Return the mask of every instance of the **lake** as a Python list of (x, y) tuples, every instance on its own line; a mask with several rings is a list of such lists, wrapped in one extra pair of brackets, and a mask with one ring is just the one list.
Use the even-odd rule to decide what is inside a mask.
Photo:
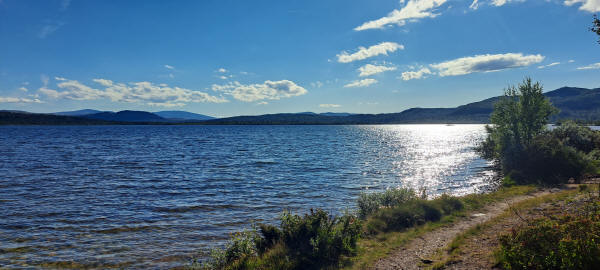
[(86, 266), (102, 268), (113, 266), (166, 268), (188, 264), (191, 256), (200, 256), (211, 247), (222, 245), (230, 233), (248, 228), (252, 222), (276, 223), (278, 215), (285, 209), (301, 213), (313, 208), (322, 208), (335, 213), (355, 209), (355, 201), (360, 192), (371, 192), (400, 187), (424, 188), (430, 196), (445, 193), (458, 195), (485, 191), (494, 186), (494, 176), (487, 161), (481, 160), (472, 148), (485, 137), (484, 125), (376, 125), (368, 126), (0, 126), (0, 267), (51, 266), (70, 261)]

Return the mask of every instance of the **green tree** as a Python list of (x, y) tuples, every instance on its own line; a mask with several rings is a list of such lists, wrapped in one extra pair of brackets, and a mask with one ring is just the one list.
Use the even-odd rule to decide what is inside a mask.
[(527, 147), (532, 144), (534, 138), (538, 135), (545, 131), (550, 116), (558, 112), (556, 108), (552, 106), (542, 93), (543, 88), (539, 82), (533, 83), (531, 78), (525, 78), (522, 83), (517, 86), (511, 86), (506, 89), (504, 95), (495, 105), (491, 118), (492, 126), (487, 126), (488, 137), (485, 142), (481, 145), (480, 150), (485, 157), (498, 161), (503, 171), (507, 173), (518, 166), (519, 158)]
[[(600, 20), (597, 15), (594, 15), (594, 18), (592, 26), (589, 30), (595, 33), (599, 36), (600, 36)], [(599, 37), (598, 43), (600, 43), (600, 39)]]

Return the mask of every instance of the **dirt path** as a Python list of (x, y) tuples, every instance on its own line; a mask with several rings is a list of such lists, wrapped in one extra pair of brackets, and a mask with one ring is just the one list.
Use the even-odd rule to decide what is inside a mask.
[(530, 198), (547, 194), (551, 191), (540, 191), (533, 194), (514, 197), (505, 201), (492, 204), (482, 209), (477, 213), (473, 213), (470, 217), (466, 218), (446, 227), (435, 230), (413, 240), (405, 246), (395, 251), (387, 257), (376, 262), (374, 269), (419, 269), (425, 264), (429, 264), (433, 263), (430, 259), (435, 255), (438, 250), (445, 247), (459, 234), (470, 228), (487, 221), (501, 214), (508, 209), (510, 205)]

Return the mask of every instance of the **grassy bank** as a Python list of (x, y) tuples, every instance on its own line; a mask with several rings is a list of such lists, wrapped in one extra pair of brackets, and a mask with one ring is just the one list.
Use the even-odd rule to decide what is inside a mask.
[(600, 207), (600, 199), (597, 186), (582, 185), (577, 188), (573, 188), (528, 199), (513, 205), (502, 214), (486, 222), (473, 227), (463, 232), (454, 238), (448, 246), (441, 250), (434, 259), (437, 262), (429, 268), (436, 269), (443, 269), (449, 266), (456, 269), (465, 268), (488, 268), (493, 267), (507, 269), (594, 269), (600, 262)]
[(421, 235), (466, 217), (489, 204), (513, 197), (535, 192), (537, 188), (533, 186), (514, 186), (501, 188), (495, 192), (484, 194), (474, 194), (458, 197), (444, 195), (428, 200), (408, 189), (389, 190), (382, 193), (362, 194), (357, 202), (358, 208), (356, 213), (347, 213), (335, 218), (321, 210), (312, 211), (302, 216), (289, 213), (282, 214), (280, 226), (258, 225), (255, 229), (235, 235), (224, 249), (213, 251), (210, 260), (195, 263), (189, 268), (196, 269), (331, 269), (337, 268), (361, 269), (372, 265), (377, 260), (386, 256), (394, 249)]
[[(424, 234), (451, 224), (463, 218), (467, 217), (472, 213), (481, 209), (489, 204), (501, 201), (517, 196), (534, 193), (538, 188), (531, 186), (513, 186), (511, 187), (504, 187), (494, 192), (482, 194), (472, 194), (460, 197), (452, 197), (457, 201), (448, 200), (448, 197), (443, 197), (432, 200), (431, 203), (440, 205), (443, 208), (449, 208), (453, 205), (455, 210), (440, 217), (440, 220), (432, 220), (419, 225), (409, 227), (402, 229), (378, 232), (374, 234), (367, 232), (365, 236), (358, 243), (358, 251), (356, 256), (345, 258), (343, 268), (348, 269), (363, 269), (373, 265), (379, 259), (386, 257), (394, 250), (404, 245), (410, 241)], [(377, 222), (378, 217), (371, 216), (367, 220), (367, 225), (371, 222)], [(456, 201), (463, 205), (460, 209), (456, 209)]]

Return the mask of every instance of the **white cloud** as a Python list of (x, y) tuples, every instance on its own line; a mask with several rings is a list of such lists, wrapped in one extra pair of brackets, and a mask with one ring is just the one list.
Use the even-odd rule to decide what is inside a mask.
[(25, 87), (24, 87), (17, 88), (21, 91), (26, 92), (29, 90)]
[(34, 99), (24, 98), (6, 97), (1, 97), (0, 95), (0, 103), (43, 103), (42, 101), (36, 98)]
[(348, 52), (344, 51), (337, 55), (338, 62), (343, 63), (347, 63), (372, 57), (383, 54), (384, 55), (388, 55), (389, 52), (394, 52), (399, 49), (402, 50), (404, 49), (404, 46), (400, 44), (392, 42), (383, 42), (376, 45), (371, 46), (367, 48), (363, 47), (359, 47), (357, 52), (350, 54)]
[(226, 73), (227, 71), (227, 70), (223, 68), (219, 68), (217, 71), (217, 72), (222, 73)]
[(87, 100), (108, 99), (119, 102), (138, 103), (144, 103), (148, 105), (155, 106), (171, 107), (182, 106), (188, 103), (222, 103), (228, 101), (222, 97), (212, 96), (206, 93), (198, 91), (177, 87), (171, 87), (165, 84), (161, 84), (157, 85), (149, 82), (136, 82), (127, 84), (123, 83), (116, 83), (110, 80), (104, 79), (94, 79), (93, 81), (101, 86), (105, 89), (97, 89), (83, 84), (75, 80), (70, 80), (66, 79), (57, 84), (60, 91), (50, 89), (45, 86), (37, 90), (41, 93), (52, 98), (63, 98), (75, 100)]
[(387, 71), (392, 71), (397, 69), (396, 67), (392, 66), (379, 66), (370, 64), (366, 64), (358, 69), (359, 73), (360, 72), (359, 76), (362, 77), (368, 76), (380, 73)]
[(55, 80), (60, 81), (65, 81), (68, 79), (61, 77), (55, 77)]
[(218, 78), (223, 80), (227, 80), (229, 78), (226, 76), (218, 76)]
[(427, 17), (432, 18), (437, 16), (440, 14), (434, 13), (436, 8), (444, 4), (448, 0), (409, 0), (404, 7), (399, 10), (394, 10), (385, 17), (375, 20), (366, 22), (353, 29), (356, 31), (360, 31), (370, 29), (380, 29), (387, 25), (395, 24), (399, 26), (405, 25), (407, 21), (412, 21), (418, 19)]
[(538, 66), (538, 69), (543, 69), (549, 67), (555, 66), (560, 64), (560, 62), (554, 62), (546, 65)]
[(324, 108), (338, 108), (342, 106), (338, 104), (337, 104), (319, 104), (319, 107)]
[(407, 71), (402, 73), (401, 78), (406, 81), (414, 79), (420, 79), (425, 78), (427, 77), (423, 77), (427, 74), (432, 74), (432, 72), (427, 68), (421, 68), (420, 70), (416, 71)]
[(473, 0), (472, 4), (468, 7), (473, 10), (477, 10), (479, 6), (478, 0)]
[(585, 70), (596, 69), (600, 69), (600, 62), (598, 63), (591, 64), (586, 66), (578, 67), (577, 70)]
[(226, 94), (230, 95), (234, 98), (246, 102), (251, 102), (261, 100), (277, 100), (282, 98), (286, 98), (303, 95), (308, 92), (304, 87), (299, 86), (293, 82), (288, 80), (272, 81), (268, 80), (261, 84), (249, 84), (245, 85), (236, 81), (223, 85), (212, 84), (212, 90), (222, 92)]
[(539, 54), (535, 55), (524, 55), (521, 53), (508, 53), (504, 54), (494, 54), (478, 55), (460, 58), (444, 62), (430, 65), (433, 68), (439, 71), (438, 74), (441, 76), (452, 76), (463, 75), (478, 72), (490, 72), (513, 68), (528, 66), (543, 61), (545, 57)]
[(344, 85), (345, 88), (358, 87), (367, 87), (378, 82), (377, 80), (369, 78), (366, 79), (354, 81), (348, 84)]
[(579, 3), (583, 4), (578, 8), (581, 10), (591, 12), (600, 12), (600, 0), (564, 0), (564, 4), (568, 6), (571, 6), (575, 4)]
[(265, 101), (260, 101), (262, 102), (257, 102), (256, 105), (268, 105), (269, 103)]
[[(102, 79), (93, 79), (93, 81), (100, 84), (104, 86), (111, 86), (113, 85), (113, 81), (112, 80)], [(166, 86), (166, 84), (161, 84), (161, 86)]]
[(574, 60), (568, 60), (568, 63), (574, 63), (576, 61)]
[(164, 67), (168, 69), (173, 70), (175, 69), (175, 67), (170, 65), (164, 65)]
[(492, 0), (492, 5), (497, 6), (502, 6), (506, 4), (507, 2), (507, 0)]

